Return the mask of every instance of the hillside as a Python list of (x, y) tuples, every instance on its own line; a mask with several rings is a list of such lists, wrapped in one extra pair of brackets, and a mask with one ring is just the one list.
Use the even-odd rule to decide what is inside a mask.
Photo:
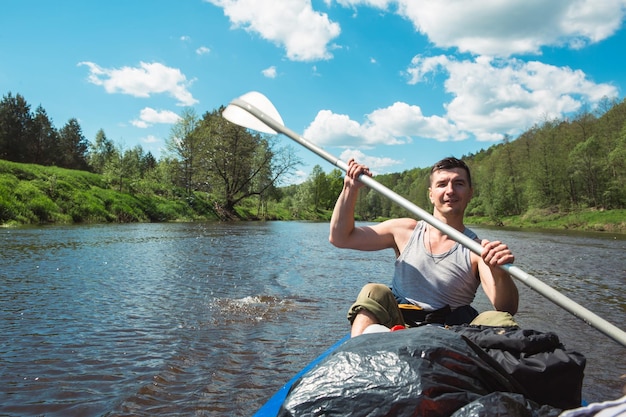
[(197, 201), (194, 206), (181, 199), (170, 199), (156, 195), (122, 193), (109, 188), (101, 175), (82, 171), (28, 164), (17, 163), (0, 160), (0, 224), (92, 223), (123, 222), (159, 222), (181, 220), (193, 220), (218, 219), (207, 202)]

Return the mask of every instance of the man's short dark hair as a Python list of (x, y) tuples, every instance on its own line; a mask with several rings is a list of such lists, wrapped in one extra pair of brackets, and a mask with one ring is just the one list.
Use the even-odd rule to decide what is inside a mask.
[(469, 186), (472, 186), (471, 176), (469, 168), (464, 161), (453, 157), (449, 157), (441, 160), (434, 164), (431, 170), (430, 177), (432, 183), (432, 174), (437, 171), (442, 170), (449, 170), (455, 168), (460, 168), (465, 170), (467, 174), (468, 178)]

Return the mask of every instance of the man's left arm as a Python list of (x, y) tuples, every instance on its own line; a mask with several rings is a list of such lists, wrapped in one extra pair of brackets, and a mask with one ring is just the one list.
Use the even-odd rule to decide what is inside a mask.
[(509, 273), (498, 266), (514, 262), (514, 256), (508, 246), (498, 241), (491, 242), (487, 240), (482, 240), (481, 244), (483, 251), (480, 257), (477, 256), (478, 268), (480, 278), (483, 289), (496, 310), (507, 312), (514, 316), (518, 309), (519, 296), (517, 288)]

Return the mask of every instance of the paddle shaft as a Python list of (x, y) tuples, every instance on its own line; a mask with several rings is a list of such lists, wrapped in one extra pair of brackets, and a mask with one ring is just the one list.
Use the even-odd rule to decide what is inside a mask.
[[(542, 295), (551, 301), (619, 343), (626, 348), (626, 332), (587, 309), (533, 276), (511, 264), (499, 266), (512, 276)], [(371, 188), (380, 193), (414, 214), (419, 218), (436, 228), (457, 242), (465, 246), (473, 252), (479, 255), (482, 253), (482, 246), (477, 242), (450, 226), (441, 221), (408, 200), (394, 192), (367, 175), (360, 175), (359, 180)], [(347, 171), (348, 165), (336, 157), (279, 123), (251, 104), (241, 99), (235, 99), (230, 103), (239, 107), (248, 112), (274, 130), (285, 135), (342, 170)]]

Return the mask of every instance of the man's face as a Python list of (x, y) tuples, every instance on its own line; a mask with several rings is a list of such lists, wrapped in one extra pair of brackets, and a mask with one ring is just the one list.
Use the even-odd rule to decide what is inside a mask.
[(442, 214), (463, 215), (466, 208), (473, 195), (473, 190), (469, 183), (467, 172), (461, 168), (453, 168), (448, 170), (439, 170), (432, 173), (431, 182), (429, 189), (429, 197), (436, 211)]

